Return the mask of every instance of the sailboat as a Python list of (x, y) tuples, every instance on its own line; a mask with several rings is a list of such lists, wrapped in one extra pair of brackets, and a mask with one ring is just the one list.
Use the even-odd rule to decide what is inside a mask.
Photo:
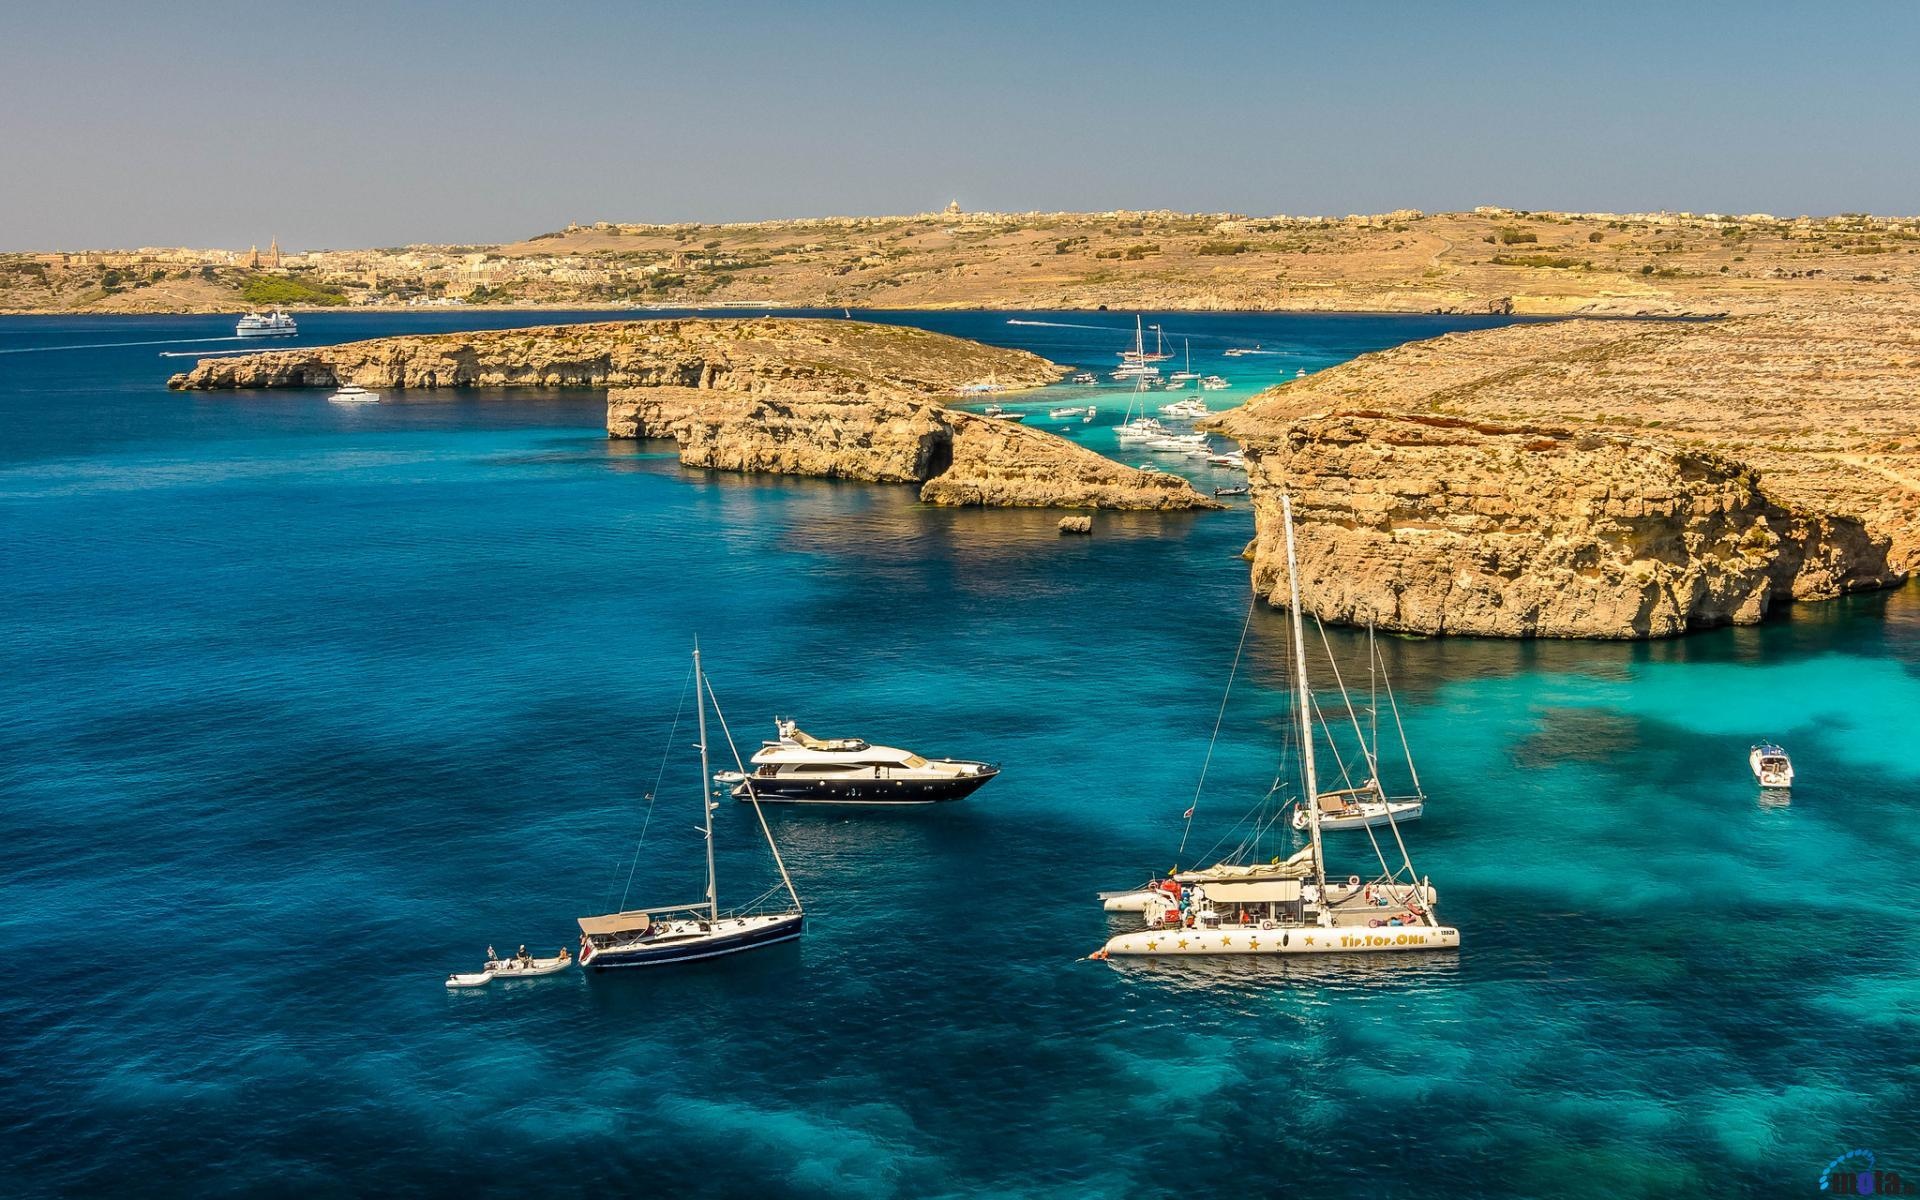
[[(1183, 876), (1178, 874), (1148, 887), (1101, 897), (1109, 912), (1140, 911), (1145, 928), (1115, 934), (1095, 956), (1278, 955), (1405, 951), (1458, 948), (1459, 929), (1441, 924), (1435, 912), (1436, 894), (1429, 879), (1417, 876), (1396, 826), (1391, 833), (1403, 865), (1392, 870), (1377, 838), (1373, 841), (1383, 872), (1370, 882), (1355, 874), (1342, 881), (1327, 876), (1318, 805), (1306, 807), (1308, 844), (1285, 860), (1261, 864), (1223, 863)], [(1291, 625), (1303, 795), (1320, 795), (1314, 749), (1314, 703), (1308, 677), (1290, 496), (1281, 495), (1289, 576)]]
[[(1171, 432), (1158, 420), (1148, 415), (1146, 408), (1146, 382), (1143, 377), (1136, 381), (1135, 390), (1130, 396), (1122, 421), (1115, 429), (1116, 440), (1122, 443), (1146, 442), (1166, 437)], [(1136, 402), (1139, 407), (1138, 415), (1134, 414)]]
[(1156, 325), (1156, 351), (1150, 355), (1144, 348), (1144, 333), (1141, 318), (1136, 315), (1136, 338), (1134, 348), (1120, 352), (1121, 366), (1111, 373), (1114, 379), (1134, 378), (1143, 379), (1160, 376), (1160, 368), (1155, 364), (1172, 356), (1163, 351), (1160, 341), (1160, 326)]
[(705, 676), (697, 643), (693, 652), (692, 676), (698, 719), (707, 879), (704, 901), (624, 911), (578, 918), (581, 931), (579, 964), (590, 971), (669, 964), (712, 958), (797, 939), (804, 930), (804, 912), (748, 777), (745, 787), (782, 882), (768, 894), (784, 890), (788, 903), (765, 907), (756, 902), (738, 911), (723, 913), (718, 903), (714, 845), (713, 811), (717, 806), (709, 790), (711, 784), (706, 709), (710, 701), (737, 766), (745, 774), (718, 703)]
[(1183, 345), (1186, 365), (1183, 371), (1175, 372), (1167, 377), (1170, 381), (1183, 383), (1201, 378), (1200, 374), (1192, 370), (1191, 361), (1190, 340), (1183, 338)]

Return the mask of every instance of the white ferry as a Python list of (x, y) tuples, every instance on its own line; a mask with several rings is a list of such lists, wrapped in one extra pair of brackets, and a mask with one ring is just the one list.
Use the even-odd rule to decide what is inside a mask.
[(298, 333), (297, 325), (291, 316), (279, 309), (269, 314), (249, 314), (242, 317), (236, 327), (236, 335), (241, 337), (260, 336), (292, 336)]

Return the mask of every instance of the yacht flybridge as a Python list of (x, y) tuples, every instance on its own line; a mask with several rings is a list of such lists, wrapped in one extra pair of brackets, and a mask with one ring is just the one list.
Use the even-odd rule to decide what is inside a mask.
[[(1307, 844), (1287, 857), (1255, 862), (1260, 839), (1278, 820), (1262, 801), (1241, 861), (1227, 860), (1197, 871), (1175, 874), (1140, 888), (1100, 896), (1107, 912), (1140, 913), (1144, 927), (1116, 934), (1092, 957), (1141, 956), (1322, 954), (1448, 949), (1460, 946), (1458, 928), (1442, 924), (1435, 913), (1436, 893), (1429, 880), (1416, 874), (1392, 813), (1385, 818), (1400, 865), (1391, 868), (1382, 840), (1367, 829), (1382, 871), (1369, 881), (1356, 874), (1330, 879), (1321, 835), (1327, 821), (1320, 803), (1302, 805)], [(1315, 750), (1318, 708), (1309, 685), (1290, 497), (1282, 493), (1282, 507), (1289, 578), (1294, 693), (1302, 796), (1321, 799)], [(1361, 739), (1364, 760), (1378, 778), (1376, 757)]]
[(792, 719), (776, 719), (778, 738), (766, 741), (750, 761), (754, 770), (717, 774), (716, 781), (732, 785), (735, 799), (793, 803), (880, 805), (925, 804), (964, 798), (999, 774), (999, 766), (980, 761), (925, 757), (903, 749), (874, 745), (857, 738), (821, 739), (800, 730)]
[[(702, 805), (706, 851), (706, 888), (704, 901), (630, 910), (580, 918), (580, 966), (590, 970), (651, 966), (712, 958), (796, 939), (804, 932), (804, 913), (774, 839), (756, 802), (755, 812), (780, 879), (775, 886), (740, 910), (723, 913), (718, 902), (714, 851), (713, 802), (710, 794), (706, 708), (710, 702), (725, 734), (725, 721), (703, 671), (696, 645), (691, 675), (698, 717)], [(754, 800), (750, 783), (744, 799)]]

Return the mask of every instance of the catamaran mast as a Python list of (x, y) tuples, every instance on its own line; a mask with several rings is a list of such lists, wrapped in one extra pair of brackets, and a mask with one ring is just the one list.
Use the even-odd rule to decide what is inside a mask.
[(1289, 495), (1283, 492), (1282, 501), (1290, 590), (1290, 612), (1295, 654), (1297, 697), (1296, 704), (1300, 719), (1302, 760), (1305, 792), (1302, 802), (1307, 808), (1316, 884), (1324, 889), (1326, 876), (1322, 848), (1311, 711), (1312, 703), (1307, 671), (1294, 534)]
[(710, 769), (705, 711), (706, 703), (704, 674), (701, 665), (700, 653), (696, 639), (693, 653), (701, 762), (701, 787), (700, 791), (706, 843), (707, 895), (710, 921), (718, 922), (717, 890), (712, 817), (714, 805), (711, 795), (712, 774)]

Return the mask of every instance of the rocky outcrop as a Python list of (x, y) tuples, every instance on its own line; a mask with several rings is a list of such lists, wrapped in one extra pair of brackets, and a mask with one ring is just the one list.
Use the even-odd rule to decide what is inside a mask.
[(1033, 387), (1059, 379), (1064, 370), (1037, 356), (901, 326), (814, 319), (762, 318), (627, 321), (434, 335), (417, 335), (205, 359), (168, 383), (174, 389), (330, 387), (349, 383), (376, 390), (463, 387), (676, 387), (743, 392), (830, 390), (838, 394), (915, 395), (950, 393), (971, 382), (992, 378), (1009, 387)]
[(950, 408), (930, 398), (833, 395), (829, 393), (729, 394), (668, 387), (612, 390), (609, 394), (607, 428), (613, 438), (671, 438), (679, 444), (681, 462), (699, 467), (919, 484), (922, 500), (952, 506), (1096, 508), (1160, 510), (1220, 507), (1178, 476), (1129, 468), (1049, 433)]
[(1899, 583), (1920, 564), (1920, 456), (1920, 353), (1908, 315), (1845, 307), (1715, 322), (1656, 325), (1574, 321), (1453, 336), (1396, 348), (1269, 391), (1217, 423), (1246, 446), (1258, 533), (1251, 549), (1255, 587), (1278, 607), (1287, 593), (1278, 495), (1293, 494), (1304, 603), (1325, 619), (1421, 633), (1620, 638), (1665, 637), (1711, 626), (1757, 622), (1786, 603)]

